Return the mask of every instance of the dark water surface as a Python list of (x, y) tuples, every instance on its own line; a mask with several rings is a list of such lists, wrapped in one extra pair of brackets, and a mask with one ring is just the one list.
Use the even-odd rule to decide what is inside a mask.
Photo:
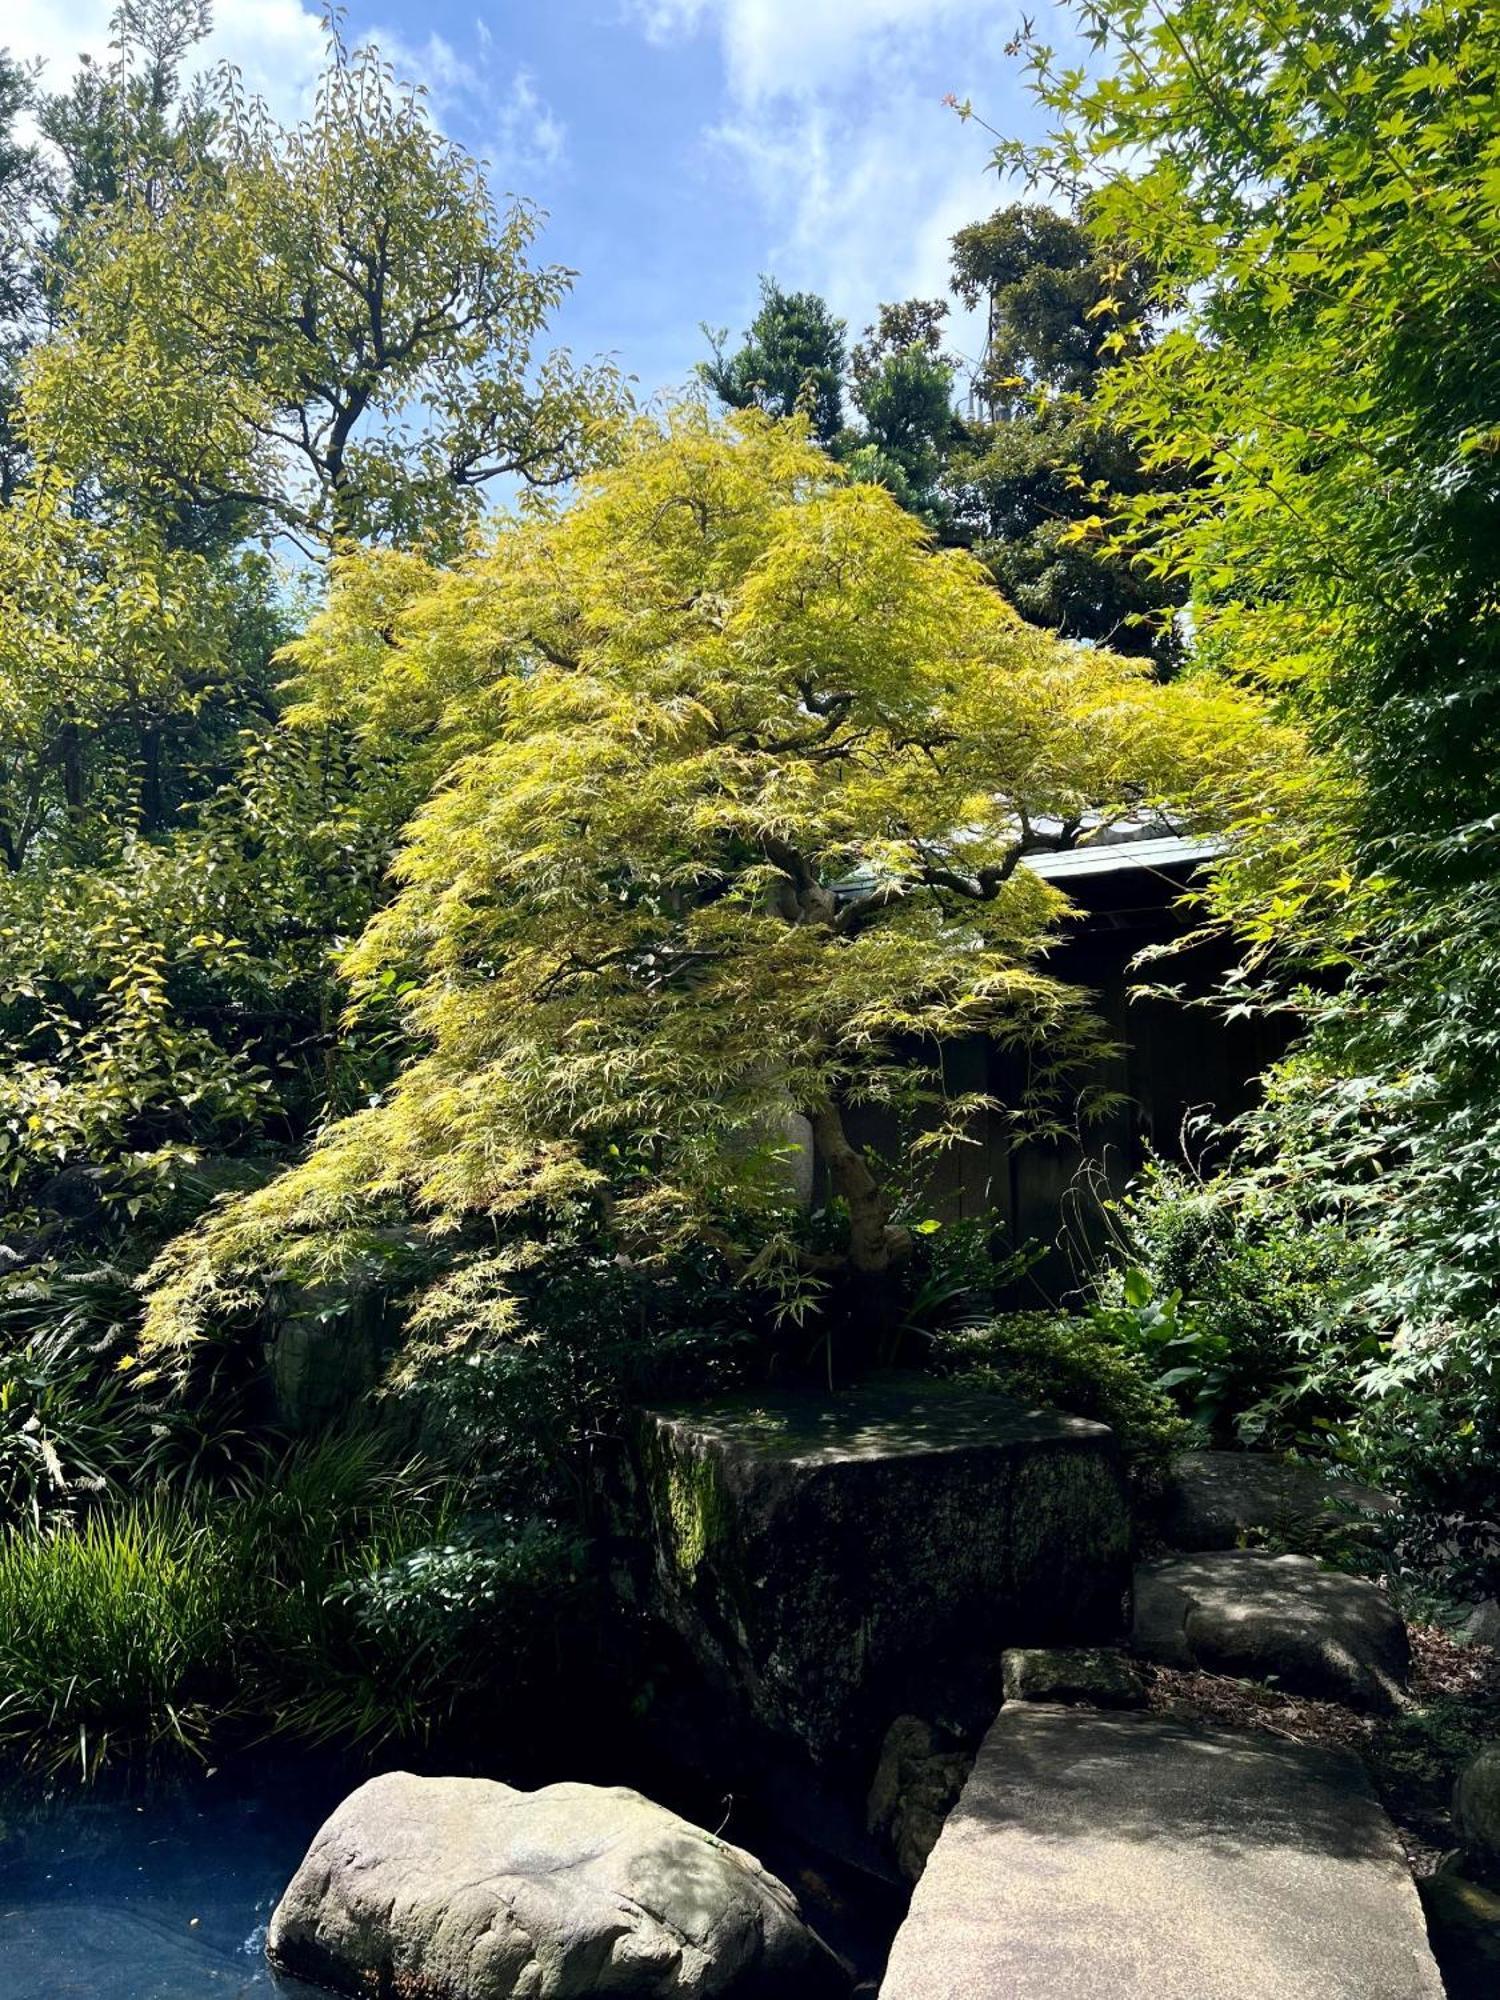
[(350, 1773), (331, 1764), (269, 1757), (132, 1796), (100, 1790), (44, 1798), (20, 1789), (0, 1790), (0, 2000), (306, 2000), (313, 2000), (315, 1988), (273, 1976), (264, 1959), (265, 1928), (272, 1909), (321, 1822), (351, 1787)]
[[(0, 2000), (329, 2000), (321, 1990), (273, 1974), (263, 1956), (268, 1917), (322, 1822), (371, 1769), (328, 1757), (272, 1752), (242, 1755), (223, 1770), (133, 1788), (62, 1789), (49, 1798), (33, 1787), (0, 1785)], [(870, 1897), (791, 1829), (805, 1818), (795, 1799), (779, 1822), (730, 1814), (724, 1831), (754, 1851), (800, 1894), (808, 1917), (865, 1978), (877, 1978), (904, 1901), (882, 1892)], [(701, 1824), (716, 1826), (723, 1808), (700, 1796), (666, 1799)], [(597, 1774), (602, 1782), (640, 1781), (640, 1773), (624, 1770)]]

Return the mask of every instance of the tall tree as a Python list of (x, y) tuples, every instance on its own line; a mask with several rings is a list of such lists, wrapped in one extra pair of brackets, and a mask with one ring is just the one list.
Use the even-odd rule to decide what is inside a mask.
[(40, 274), (35, 241), (37, 209), (44, 193), (45, 178), (37, 150), (19, 136), (20, 121), (32, 102), (33, 80), (29, 72), (0, 48), (0, 507), (10, 504), (26, 460), (16, 418), (19, 366), (34, 334), (40, 295)]
[(831, 446), (843, 426), (843, 383), (846, 361), (846, 328), (817, 293), (784, 291), (772, 277), (761, 277), (761, 306), (747, 330), (744, 343), (733, 355), (726, 356), (727, 331), (707, 332), (714, 350), (713, 361), (700, 364), (701, 377), (729, 409), (757, 408), (782, 419), (801, 411), (809, 418), (815, 437)]
[(1319, 0), (1174, 0), (1159, 23), (1128, 0), (1100, 0), (1083, 11), (1113, 80), (1100, 90), (1034, 51), (1037, 86), (1058, 120), (1054, 141), (1031, 166), (1065, 192), (1089, 180), (1101, 231), (1132, 244), (1177, 322), (1152, 348), (1109, 376), (1106, 410), (1142, 438), (1148, 461), (1190, 463), (1194, 480), (1141, 495), (1127, 510), (1121, 537), (1132, 558), (1190, 586), (1200, 656), (1239, 682), (1262, 682), (1303, 717), (1326, 753), (1321, 783), (1273, 787), (1220, 880), (1224, 911), (1257, 942), (1346, 973), (1341, 990), (1306, 992), (1314, 1034), (1273, 1081), (1252, 1164), (1347, 1233), (1366, 1263), (1367, 1284), (1348, 1305), (1361, 1332), (1350, 1359), (1365, 1420), (1393, 1452), (1451, 1473), (1470, 1506), (1493, 1518), (1494, 1465), (1500, 1460), (1500, 1067), (1493, 1016), (1500, 919), (1494, 799), (1500, 764), (1500, 15), (1482, 0), (1375, 0), (1349, 9)]
[(0, 533), (0, 1065), (6, 1073), (0, 1172), (21, 1215), (62, 1167), (82, 1162), (123, 1188), (194, 1145), (295, 1138), (342, 1087), (330, 952), (373, 908), (405, 797), (388, 761), (333, 723), (305, 736), (282, 728), (277, 648), (292, 632), (292, 605), (267, 552), (290, 531), (316, 559), (367, 538), (449, 552), (471, 532), (485, 484), (505, 469), (546, 485), (574, 470), (612, 419), (611, 380), (537, 351), (543, 318), (568, 276), (531, 262), (532, 212), (494, 210), (476, 165), (434, 130), (415, 94), (397, 87), (375, 52), (330, 43), (328, 69), (309, 123), (282, 131), (223, 79), (213, 95), (177, 80), (202, 12), (156, 0), (118, 16), (116, 62), (46, 108), (74, 150), (50, 268), (52, 330), (25, 357), (19, 413), (29, 458)]
[(1017, 203), (959, 232), (953, 242), (953, 289), (966, 306), (986, 309), (986, 346), (971, 386), (976, 410), (952, 456), (947, 473), (954, 519), (1021, 614), (1051, 629), (1174, 665), (1181, 649), (1173, 615), (1183, 593), (1172, 581), (1128, 562), (1095, 527), (1107, 495), (1130, 495), (1178, 475), (1171, 467), (1147, 469), (1127, 430), (1105, 415), (1096, 393), (1110, 370), (1150, 341), (1153, 324), (1148, 268), (1124, 251), (1103, 249), (1085, 223), (1047, 207)]
[(852, 397), (863, 421), (863, 430), (847, 433), (840, 441), (840, 454), (860, 478), (872, 478), (889, 487), (901, 502), (941, 531), (950, 511), (940, 483), (957, 428), (953, 404), (956, 364), (942, 350), (943, 325), (949, 311), (945, 300), (912, 300), (881, 306), (877, 318), (851, 353)]
[[(464, 1339), (503, 1327), (507, 1238), (579, 1209), (637, 1258), (704, 1241), (796, 1295), (808, 1279), (874, 1287), (907, 1250), (880, 1167), (851, 1142), (842, 1116), (849, 1101), (910, 1103), (931, 1084), (910, 1051), (983, 1028), (1035, 1050), (1039, 1082), (1029, 1114), (1042, 1126), (1072, 1091), (1068, 1058), (1094, 1046), (1080, 993), (1050, 977), (1040, 959), (1065, 900), (1021, 862), (1050, 822), (1068, 827), (1170, 794), (1189, 813), (1238, 788), (1280, 741), (1253, 704), (1224, 692), (1158, 688), (1138, 662), (1058, 642), (1019, 621), (964, 552), (934, 552), (922, 527), (879, 487), (852, 483), (797, 429), (742, 415), (727, 429), (695, 409), (638, 431), (624, 460), (558, 518), (507, 522), (492, 552), (415, 592), (380, 668), (397, 700), (410, 682), (453, 688), (438, 726), (453, 760), (410, 825), (398, 866), (402, 889), (345, 962), (360, 994), (408, 979), (407, 1016), (421, 1050), (378, 1104), (329, 1129), (305, 1165), (175, 1247), (160, 1266), (149, 1341), (161, 1352), (203, 1336), (273, 1269), (335, 1268), (365, 1230), (404, 1213), (455, 1247), (445, 1275), (415, 1310), (419, 1328)], [(790, 1111), (806, 1113), (846, 1225), (835, 1249), (803, 1255), (776, 1160)], [(974, 1101), (955, 1099), (932, 1143), (958, 1140)]]

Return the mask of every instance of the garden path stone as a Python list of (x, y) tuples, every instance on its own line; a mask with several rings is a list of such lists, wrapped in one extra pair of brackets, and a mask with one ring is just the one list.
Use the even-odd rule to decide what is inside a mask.
[(802, 1920), (794, 1895), (750, 1856), (632, 1791), (563, 1782), (529, 1794), (483, 1778), (422, 1778), (398, 1771), (371, 1780), (345, 1800), (321, 1829), (270, 1921), (267, 1954), (283, 1972), (346, 1992), (421, 1996), (421, 2000), (630, 2000), (782, 2000), (789, 1992), (815, 2000), (848, 1994), (848, 1971)]
[(1147, 1693), (1145, 1677), (1139, 1667), (1118, 1650), (1094, 1648), (1008, 1648), (1001, 1659), (1005, 1699), (1117, 1708), (1143, 1706)]
[(1409, 1647), (1404, 1623), (1384, 1592), (1370, 1581), (1321, 1568), (1308, 1557), (1239, 1550), (1169, 1557), (1136, 1568), (1133, 1646), (1143, 1657), (1177, 1668), (1198, 1668), (1247, 1679), (1274, 1680), (1279, 1688), (1387, 1713), (1398, 1707), (1409, 1670)]
[(1353, 1756), (1248, 1732), (1198, 1728), (1162, 1717), (1012, 1703), (1002, 1709), (919, 1882), (879, 1993), (884, 2000), (1253, 2000), (1444, 2000), (1416, 1892), (1393, 1830)]
[(1398, 1509), (1392, 1496), (1314, 1465), (1284, 1463), (1262, 1453), (1205, 1451), (1181, 1455), (1172, 1466), (1163, 1498), (1162, 1533), (1172, 1547), (1192, 1551), (1233, 1549), (1255, 1533), (1274, 1534), (1284, 1541), (1318, 1541), (1339, 1535), (1366, 1540)]
[(976, 1737), (999, 1704), (1001, 1651), (1013, 1644), (1086, 1643), (1120, 1636), (1129, 1581), (1130, 1518), (1116, 1447), (1107, 1427), (950, 1382), (895, 1376), (839, 1395), (743, 1395), (703, 1407), (649, 1413), (641, 1426), (641, 1470), (654, 1543), (659, 1606), (688, 1643), (725, 1704), (725, 1712), (795, 1742), (817, 1762), (852, 1767), (867, 1785), (885, 1731), (899, 1714), (932, 1715), (935, 1689), (948, 1712), (972, 1713)]

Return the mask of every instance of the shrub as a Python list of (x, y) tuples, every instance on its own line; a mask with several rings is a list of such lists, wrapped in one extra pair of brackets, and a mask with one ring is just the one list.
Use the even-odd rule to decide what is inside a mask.
[(1356, 1369), (1373, 1356), (1379, 1343), (1362, 1328), (1350, 1305), (1363, 1263), (1356, 1243), (1332, 1221), (1302, 1213), (1289, 1194), (1262, 1188), (1227, 1170), (1207, 1179), (1158, 1163), (1145, 1172), (1115, 1209), (1123, 1261), (1100, 1278), (1096, 1311), (1111, 1315), (1123, 1338), (1159, 1364), (1158, 1379), (1211, 1442), (1328, 1453), (1347, 1449)]
[(1183, 1441), (1185, 1427), (1168, 1397), (1153, 1382), (1144, 1361), (1097, 1319), (1040, 1313), (1013, 1313), (974, 1323), (939, 1336), (936, 1346), (940, 1364), (1028, 1403), (1049, 1405), (1109, 1424), (1138, 1473), (1147, 1475), (1159, 1468)]
[(548, 1648), (557, 1610), (577, 1587), (582, 1562), (576, 1544), (543, 1522), (509, 1521), (483, 1529), (460, 1515), (460, 1492), (428, 1467), (394, 1454), (389, 1436), (365, 1430), (298, 1445), (273, 1462), (254, 1491), (238, 1497), (201, 1488), (157, 1488), (150, 1498), (99, 1506), (83, 1518), (17, 1522), (0, 1541), (0, 1748), (19, 1760), (91, 1778), (109, 1763), (207, 1754), (231, 1736), (278, 1734), (348, 1743), (426, 1736), (481, 1690), (494, 1699), (557, 1664)]

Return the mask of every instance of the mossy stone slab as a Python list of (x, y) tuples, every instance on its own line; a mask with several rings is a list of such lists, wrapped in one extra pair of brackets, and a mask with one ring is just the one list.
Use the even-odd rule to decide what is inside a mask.
[(870, 1758), (891, 1720), (900, 1713), (934, 1714), (944, 1701), (998, 1703), (1001, 1653), (1008, 1645), (1107, 1640), (1119, 1633), (1129, 1576), (1130, 1522), (1116, 1446), (1107, 1427), (958, 1385), (903, 1376), (838, 1394), (741, 1395), (706, 1406), (646, 1413), (639, 1445), (662, 1605), (737, 1714), (795, 1741), (819, 1763)]

